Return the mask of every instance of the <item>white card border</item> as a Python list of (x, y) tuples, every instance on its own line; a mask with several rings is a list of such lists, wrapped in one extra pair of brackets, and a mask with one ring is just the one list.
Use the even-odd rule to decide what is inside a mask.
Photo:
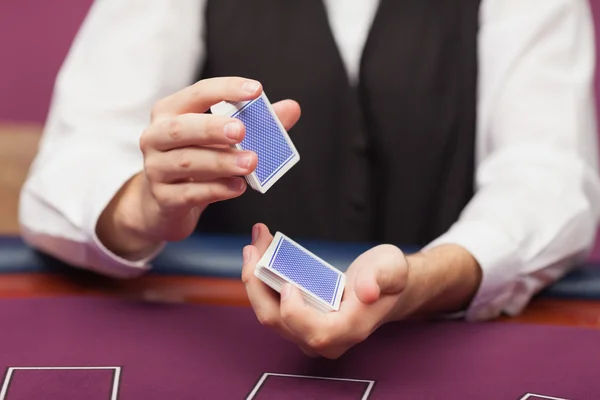
[[(522, 397), (518, 400), (525, 400), (529, 399), (536, 400), (534, 399), (536, 398), (540, 399), (553, 400), (567, 400), (569, 399), (553, 397), (545, 395), (543, 395), (532, 393), (527, 393)], [(531, 396), (536, 396), (534, 397)]]
[(368, 384), (366, 389), (361, 398), (361, 400), (367, 400), (371, 394), (372, 390), (374, 386), (375, 382), (374, 380), (360, 379), (344, 378), (326, 377), (318, 376), (300, 375), (292, 374), (276, 373), (272, 373), (266, 372), (261, 377), (255, 385), (246, 400), (251, 400), (255, 398), (261, 387), (269, 376), (275, 376), (291, 378), (313, 379), (326, 380), (346, 381), (353, 382), (359, 382)]
[(13, 373), (20, 370), (95, 370), (114, 370), (112, 391), (110, 400), (118, 400), (118, 392), (120, 383), (121, 367), (103, 366), (95, 366), (93, 367), (9, 367), (6, 372), (2, 386), (0, 390), (0, 400), (6, 400), (6, 395), (7, 395)]

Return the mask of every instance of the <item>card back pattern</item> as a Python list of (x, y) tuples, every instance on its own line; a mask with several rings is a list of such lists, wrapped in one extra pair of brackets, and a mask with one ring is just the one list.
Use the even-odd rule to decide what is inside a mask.
[(293, 159), (294, 153), (283, 134), (279, 125), (269, 111), (268, 106), (261, 96), (255, 100), (250, 102), (232, 116), (243, 122), (246, 128), (246, 134), (244, 139), (240, 144), (242, 149), (252, 151), (256, 153), (258, 157), (258, 163), (255, 173), (258, 180), (261, 185), (265, 185), (280, 170), (289, 162)]
[(284, 237), (282, 237), (279, 242), (269, 264), (270, 267), (312, 293), (323, 300), (327, 303), (333, 306), (339, 289), (341, 278), (341, 274), (331, 269), (296, 246)]

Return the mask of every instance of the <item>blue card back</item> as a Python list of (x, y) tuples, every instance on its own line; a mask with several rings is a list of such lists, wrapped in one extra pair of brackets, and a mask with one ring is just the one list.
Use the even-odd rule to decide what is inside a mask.
[(269, 263), (270, 267), (299, 285), (332, 306), (334, 305), (337, 293), (340, 287), (341, 277), (341, 273), (333, 270), (295, 245), (284, 237), (281, 237), (274, 253)]
[(258, 164), (255, 170), (256, 176), (262, 187), (266, 184), (287, 164), (294, 159), (294, 153), (286, 139), (282, 133), (279, 125), (269, 111), (269, 108), (264, 99), (262, 96), (250, 102), (232, 116), (239, 119), (244, 123), (246, 130), (246, 134), (244, 140), (240, 143), (241, 149), (253, 151), (258, 155)]

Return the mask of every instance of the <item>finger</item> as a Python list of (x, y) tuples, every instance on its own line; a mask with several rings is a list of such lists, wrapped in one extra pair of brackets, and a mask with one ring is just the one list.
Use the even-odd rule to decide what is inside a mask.
[[(329, 314), (338, 318), (327, 319), (327, 316), (317, 311), (305, 303), (299, 289), (287, 283), (282, 291), (281, 312), (283, 323), (300, 343), (300, 348), (307, 356), (314, 357), (320, 356), (332, 359), (338, 358), (358, 340), (353, 339), (354, 335), (349, 324), (344, 323), (348, 316), (343, 316), (339, 313)], [(338, 323), (330, 323), (337, 319)], [(348, 329), (340, 329), (344, 326)]]
[(244, 248), (243, 253), (242, 281), (245, 284), (249, 299), (259, 319), (269, 325), (279, 319), (279, 300), (276, 292), (266, 285), (261, 282), (254, 274), (256, 264), (260, 259), (260, 254), (254, 246), (250, 245)]
[(193, 182), (170, 184), (155, 184), (152, 188), (152, 192), (163, 213), (171, 213), (176, 214), (179, 212), (187, 213), (192, 208), (230, 199), (240, 196), (246, 189), (246, 181), (242, 178), (223, 178), (208, 182)]
[(145, 172), (152, 182), (173, 183), (185, 181), (191, 181), (202, 182), (222, 178), (248, 175), (256, 168), (258, 160), (256, 154), (251, 151), (243, 151), (227, 148), (206, 148), (188, 147), (155, 154), (144, 159)]
[(152, 125), (145, 131), (140, 140), (140, 147), (145, 152), (152, 150), (165, 151), (178, 148), (193, 146), (222, 145), (229, 145), (239, 143), (245, 138), (245, 126), (239, 119), (218, 115), (188, 113), (165, 119)]
[(252, 234), (252, 244), (256, 247), (262, 257), (262, 255), (267, 249), (271, 243), (273, 239), (273, 237), (268, 228), (265, 224), (260, 223), (253, 225)]
[(258, 320), (261, 324), (274, 330), (288, 340), (298, 344), (297, 339), (290, 330), (282, 324), (280, 316), (278, 294), (273, 290), (258, 279), (254, 274), (256, 263), (260, 260), (261, 254), (254, 246), (250, 245), (244, 248), (243, 253), (242, 282), (243, 281), (249, 300)]
[(379, 299), (381, 292), (373, 273), (367, 268), (363, 268), (358, 271), (355, 280), (354, 287), (354, 291), (356, 296), (362, 303), (369, 304), (373, 303)]
[(318, 352), (328, 345), (328, 338), (332, 333), (328, 328), (328, 322), (325, 315), (306, 304), (304, 299), (299, 289), (289, 283), (285, 283), (282, 288), (280, 306), (281, 317), (285, 325), (310, 348)]
[(404, 288), (406, 284), (406, 262), (403, 252), (396, 247), (389, 245), (382, 245), (373, 248), (364, 253), (355, 260), (353, 264), (357, 264), (358, 270), (355, 277), (354, 286), (354, 290), (358, 299), (362, 302), (367, 304), (372, 303), (379, 299), (382, 294), (396, 294), (401, 292)]
[(260, 83), (254, 80), (238, 77), (219, 77), (201, 80), (159, 101), (153, 109), (152, 114), (153, 121), (162, 119), (185, 113), (201, 113), (205, 112), (213, 105), (226, 100), (235, 102), (256, 99), (262, 92), (262, 87)]
[(300, 105), (296, 102), (292, 100), (284, 100), (273, 104), (273, 108), (279, 119), (286, 130), (290, 130), (298, 121), (301, 115), (301, 110)]

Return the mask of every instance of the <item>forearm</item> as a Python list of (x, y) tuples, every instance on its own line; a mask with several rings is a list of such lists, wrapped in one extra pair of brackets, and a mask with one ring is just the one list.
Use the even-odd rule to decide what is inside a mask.
[(477, 262), (470, 253), (460, 246), (452, 245), (442, 245), (411, 255), (407, 256), (408, 268), (408, 279), (406, 288), (400, 297), (395, 315), (396, 320), (422, 316), (437, 315), (461, 311), (467, 308), (477, 292), (481, 281), (482, 272)]

